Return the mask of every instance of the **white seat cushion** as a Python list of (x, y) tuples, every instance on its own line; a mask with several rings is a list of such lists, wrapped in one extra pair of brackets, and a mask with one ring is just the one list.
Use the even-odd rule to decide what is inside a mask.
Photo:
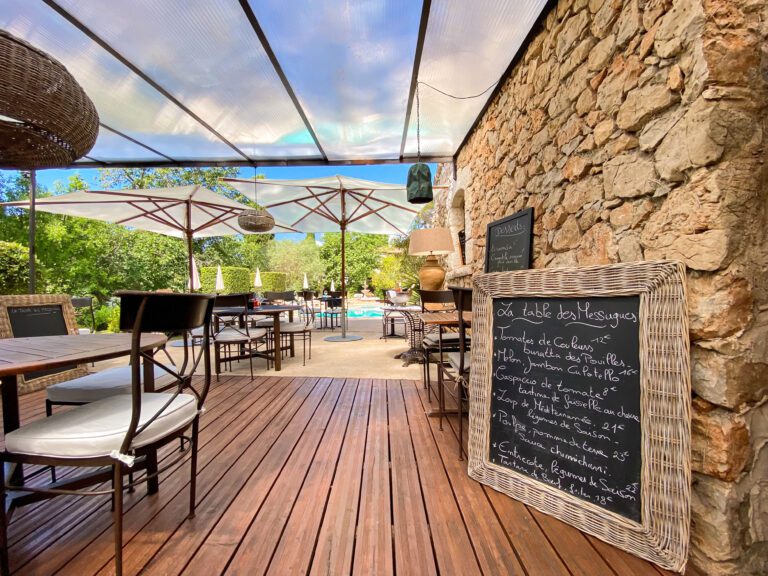
[[(48, 400), (55, 403), (65, 402), (70, 403), (88, 403), (119, 394), (130, 394), (132, 384), (131, 365), (108, 369), (90, 374), (86, 376), (48, 386), (46, 390)], [(154, 370), (155, 387), (159, 388), (175, 382), (175, 378), (159, 367), (155, 365)], [(143, 368), (141, 369), (141, 377), (143, 382)]]
[(311, 325), (309, 327), (302, 322), (292, 322), (294, 323), (280, 322), (280, 329), (281, 333), (298, 333), (311, 330)]
[(259, 327), (265, 327), (265, 328), (274, 326), (274, 320), (271, 318), (263, 318), (265, 319), (261, 319), (255, 320), (253, 321), (253, 325)]
[[(451, 352), (446, 355), (445, 356), (448, 362), (453, 369), (458, 372), (460, 368), (460, 352)], [(464, 373), (468, 372), (470, 367), (470, 359), (471, 353), (466, 350), (464, 358)]]
[(246, 342), (260, 338), (266, 335), (266, 330), (258, 328), (256, 329), (249, 329), (247, 335), (245, 329), (239, 330), (232, 328), (227, 328), (216, 334), (214, 339), (216, 343), (235, 343)]
[[(6, 435), (6, 450), (12, 453), (67, 458), (87, 458), (108, 456), (112, 452), (120, 449), (132, 416), (132, 395), (121, 394), (55, 414), (50, 417), (35, 421)], [(133, 448), (137, 448), (160, 439), (175, 431), (182, 429), (192, 422), (197, 413), (197, 400), (192, 394), (179, 394), (155, 421), (134, 440)], [(162, 408), (172, 395), (164, 393), (142, 393), (141, 398), (141, 411), (140, 426)]]
[[(443, 345), (457, 345), (459, 341), (459, 333), (444, 333), (442, 336)], [(431, 346), (439, 346), (439, 335), (436, 333), (432, 334), (428, 334), (423, 341), (424, 345)], [(469, 341), (469, 337), (465, 340)]]

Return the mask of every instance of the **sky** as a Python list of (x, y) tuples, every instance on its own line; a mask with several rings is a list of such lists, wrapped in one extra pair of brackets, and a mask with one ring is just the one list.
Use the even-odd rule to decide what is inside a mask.
[[(305, 166), (275, 167), (257, 167), (257, 174), (264, 174), (267, 179), (297, 179), (319, 177), (335, 175), (342, 175), (375, 181), (399, 184), (405, 184), (410, 164), (384, 164), (380, 165)], [(54, 191), (57, 182), (66, 187), (68, 177), (79, 173), (82, 178), (94, 188), (98, 188), (97, 175), (98, 169), (52, 169), (37, 171), (38, 185)], [(285, 233), (287, 234), (276, 234), (276, 238), (298, 241), (304, 238), (304, 234)], [(253, 168), (241, 168), (239, 174), (242, 178), (252, 178), (254, 173)], [(430, 168), (434, 177), (437, 164), (429, 164)], [(4, 175), (9, 171), (0, 171)]]

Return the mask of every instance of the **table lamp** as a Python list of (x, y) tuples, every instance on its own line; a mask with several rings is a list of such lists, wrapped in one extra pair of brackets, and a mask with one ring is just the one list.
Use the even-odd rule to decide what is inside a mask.
[(437, 256), (451, 253), (454, 249), (449, 229), (443, 228), (432, 228), (430, 229), (418, 229), (413, 231), (410, 236), (409, 254), (415, 256), (427, 256), (426, 261), (419, 271), (420, 288), (427, 290), (441, 290), (445, 276), (445, 271), (438, 261)]

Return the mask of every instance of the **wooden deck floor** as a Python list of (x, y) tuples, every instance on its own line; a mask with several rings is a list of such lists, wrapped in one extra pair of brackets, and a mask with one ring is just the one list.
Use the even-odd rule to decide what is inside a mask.
[[(259, 378), (225, 377), (212, 390), (202, 424), (196, 519), (186, 521), (188, 466), (166, 473), (159, 494), (148, 498), (143, 486), (127, 496), (124, 539), (125, 574), (297, 574), (500, 575), (504, 574), (617, 576), (667, 573), (471, 480), (466, 473), (466, 462), (457, 460), (454, 430), (450, 425), (440, 432), (436, 418), (426, 418), (427, 397), (417, 381), (310, 378)], [(62, 497), (17, 511), (9, 528), (11, 569), (18, 574), (68, 574), (80, 576), (112, 573), (112, 519), (108, 497)], [(23, 421), (44, 416), (42, 396), (38, 393), (21, 398)]]

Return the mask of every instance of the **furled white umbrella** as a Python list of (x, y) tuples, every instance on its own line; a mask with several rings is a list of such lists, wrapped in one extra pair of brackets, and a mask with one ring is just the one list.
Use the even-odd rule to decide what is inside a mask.
[(333, 292), (335, 291), (335, 284), (333, 279), (331, 280), (330, 291)]
[(260, 271), (258, 267), (257, 268), (254, 280), (254, 287), (256, 288), (260, 288), (263, 286), (260, 274)]
[(341, 232), (341, 282), (343, 317), (341, 337), (335, 336), (328, 338), (338, 342), (361, 338), (357, 336), (346, 337), (346, 278), (345, 239), (347, 231), (366, 233), (395, 234), (406, 235), (418, 210), (407, 202), (406, 189), (403, 185), (370, 181), (344, 176), (331, 176), (319, 178), (296, 180), (266, 180), (222, 179), (251, 199), (258, 192), (258, 203), (269, 211), (278, 221), (301, 232)]
[[(250, 233), (239, 227), (237, 220), (240, 213), (249, 207), (198, 185), (187, 185), (175, 187), (151, 189), (97, 190), (79, 191), (37, 199), (35, 205), (39, 211), (87, 218), (120, 224), (130, 227), (185, 239), (187, 243), (189, 280), (187, 284), (192, 285), (192, 238), (223, 236)], [(0, 204), (6, 206), (29, 208), (29, 202), (25, 200)], [(296, 231), (278, 224), (273, 231), (277, 232)]]
[(190, 291), (195, 291), (201, 289), (201, 284), (198, 270), (195, 259), (192, 257), (191, 264), (192, 266), (191, 271), (190, 278), (187, 282), (187, 285)]
[(222, 270), (221, 265), (217, 265), (217, 270), (215, 284), (215, 289), (218, 293), (218, 291), (223, 291), (225, 288)]
[(308, 274), (304, 273), (303, 278), (303, 288), (304, 290), (308, 290), (309, 289), (309, 285), (307, 275)]

